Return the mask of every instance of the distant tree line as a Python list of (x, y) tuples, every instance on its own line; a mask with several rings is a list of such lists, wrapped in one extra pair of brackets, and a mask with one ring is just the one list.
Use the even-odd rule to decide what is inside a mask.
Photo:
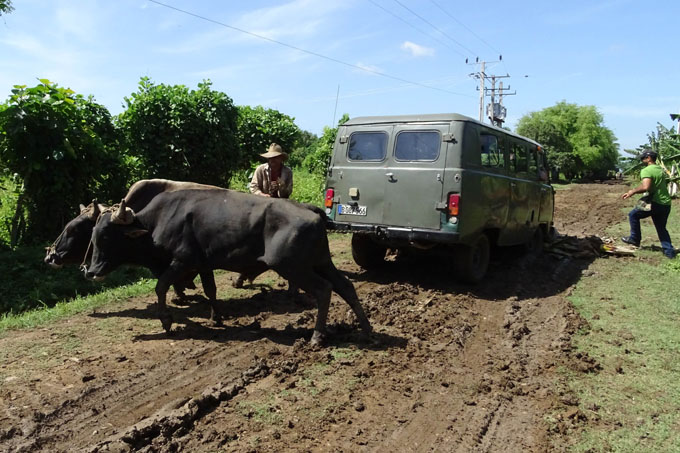
[[(35, 87), (15, 86), (6, 102), (0, 105), (0, 169), (7, 187), (11, 181), (16, 189), (16, 198), (12, 213), (1, 220), (9, 233), (9, 246), (24, 243), (38, 243), (55, 237), (67, 221), (75, 216), (79, 203), (86, 204), (94, 198), (107, 203), (120, 201), (131, 184), (140, 179), (161, 178), (192, 181), (227, 187), (234, 172), (251, 169), (263, 160), (259, 157), (271, 142), (278, 142), (290, 155), (292, 164), (317, 173), (324, 171), (338, 128), (326, 128), (321, 138), (299, 129), (292, 118), (278, 111), (261, 107), (236, 106), (228, 95), (213, 89), (210, 81), (200, 82), (195, 90), (181, 85), (158, 84), (143, 76), (136, 92), (124, 99), (126, 110), (115, 117), (91, 96), (85, 97), (42, 78)], [(6, 213), (8, 206), (0, 206)]]

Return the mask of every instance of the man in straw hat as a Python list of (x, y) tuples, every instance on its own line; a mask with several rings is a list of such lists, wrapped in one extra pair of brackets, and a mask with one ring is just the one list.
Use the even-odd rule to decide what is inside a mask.
[(291, 169), (283, 164), (288, 157), (279, 144), (273, 143), (269, 146), (267, 153), (261, 154), (268, 162), (257, 167), (250, 183), (250, 189), (251, 193), (268, 197), (281, 198), (288, 198), (292, 192), (293, 184), (293, 175)]

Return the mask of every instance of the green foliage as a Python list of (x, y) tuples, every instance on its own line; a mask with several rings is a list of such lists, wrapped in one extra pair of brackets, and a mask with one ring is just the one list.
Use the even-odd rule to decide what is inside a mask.
[(660, 157), (658, 162), (670, 170), (673, 164), (680, 165), (680, 135), (676, 134), (672, 128), (667, 128), (658, 122), (656, 129), (647, 135), (648, 143), (641, 144), (635, 149), (627, 149), (623, 151), (632, 157), (624, 157), (620, 158), (619, 164), (627, 174), (637, 174), (643, 166), (637, 158), (644, 149), (651, 149), (657, 152)]
[(133, 282), (142, 277), (149, 277), (149, 273), (145, 269), (124, 267), (114, 272), (102, 283), (92, 281), (84, 279), (77, 266), (68, 267), (58, 270), (50, 269), (43, 263), (44, 253), (44, 248), (37, 246), (23, 246), (13, 251), (9, 250), (0, 250), (0, 267), (3, 271), (0, 275), (0, 285), (3, 289), (3, 296), (0, 300), (0, 313), (20, 313), (30, 309), (53, 306), (59, 301), (86, 294), (96, 293), (107, 287), (113, 287)]
[(0, 160), (10, 174), (17, 174), (23, 183), (17, 202), (15, 215), (12, 220), (11, 247), (28, 237), (34, 242), (55, 236), (64, 224), (73, 217), (79, 203), (90, 200), (95, 196), (107, 198), (123, 185), (125, 172), (121, 170), (121, 159), (117, 151), (118, 136), (107, 108), (94, 102), (91, 96), (87, 98), (60, 87), (46, 79), (41, 79), (36, 87), (15, 86), (9, 99), (0, 111)]
[(210, 81), (199, 82), (197, 90), (190, 90), (183, 85), (156, 85), (147, 76), (140, 79), (138, 91), (125, 98), (127, 108), (116, 120), (125, 137), (127, 162), (133, 169), (136, 178), (162, 178), (226, 186), (233, 171), (237, 169), (241, 159), (236, 139), (237, 121), (238, 112), (231, 99), (226, 94), (212, 90)]
[(289, 155), (287, 165), (291, 167), (301, 167), (308, 154), (314, 150), (319, 139), (316, 135), (306, 131), (301, 131), (300, 136), (294, 149)]
[(293, 170), (294, 176), (294, 181), (293, 192), (291, 195), (291, 199), (301, 202), (313, 204), (321, 207), (323, 203), (323, 191), (325, 184), (325, 168), (323, 173), (313, 173), (304, 168), (299, 167)]
[(545, 147), (551, 168), (563, 172), (568, 179), (578, 175), (592, 174), (598, 176), (606, 175), (608, 171), (615, 170), (618, 162), (618, 147), (614, 133), (603, 125), (603, 117), (594, 106), (579, 106), (575, 104), (569, 104), (563, 101), (551, 107), (524, 116), (519, 120), (516, 132), (521, 135), (531, 138), (540, 143)]
[(11, 0), (0, 0), (0, 16), (4, 15), (2, 14), (7, 14), (13, 11), (12, 2)]
[(247, 167), (254, 163), (262, 163), (263, 159), (259, 155), (266, 152), (271, 143), (277, 143), (282, 146), (283, 150), (288, 153), (292, 152), (301, 136), (301, 131), (294, 122), (294, 118), (287, 116), (276, 110), (259, 107), (239, 106), (238, 111), (238, 141), (242, 156), (242, 162), (241, 167)]
[(348, 114), (344, 114), (337, 124), (339, 126), (334, 128), (324, 127), (323, 134), (316, 143), (313, 150), (306, 156), (303, 162), (303, 166), (312, 173), (320, 175), (325, 175), (330, 159), (338, 131), (338, 127), (346, 122), (350, 119)]
[[(0, 178), (0, 247), (9, 245), (11, 241), (12, 225), (12, 221), (15, 215), (18, 199), (22, 190), (21, 182), (17, 175), (5, 175)], [(25, 218), (26, 212), (21, 212), (22, 218)]]

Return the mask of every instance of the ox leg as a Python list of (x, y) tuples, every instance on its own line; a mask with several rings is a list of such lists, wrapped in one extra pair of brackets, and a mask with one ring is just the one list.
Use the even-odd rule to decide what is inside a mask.
[(210, 320), (213, 325), (218, 326), (222, 326), (222, 318), (218, 311), (216, 293), (217, 292), (213, 271), (207, 271), (205, 272), (200, 272), (201, 280), (204, 292), (209, 301), (211, 308), (211, 313)]
[(166, 333), (170, 333), (173, 321), (172, 317), (167, 308), (166, 303), (166, 296), (172, 280), (172, 275), (168, 275), (168, 270), (158, 278), (155, 290), (157, 297), (157, 308), (158, 316)]
[(167, 308), (166, 303), (166, 299), (167, 293), (170, 287), (179, 277), (184, 276), (183, 267), (179, 262), (173, 261), (169, 267), (158, 278), (155, 290), (158, 301), (158, 315), (163, 327), (167, 333), (170, 333), (173, 321), (172, 317)]
[(302, 277), (289, 275), (280, 272), (278, 273), (288, 280), (290, 284), (302, 289), (316, 298), (318, 310), (314, 331), (311, 341), (312, 344), (318, 345), (322, 343), (326, 335), (326, 324), (328, 315), (331, 296), (332, 286), (330, 282), (312, 272)]
[(330, 262), (330, 266), (320, 273), (331, 282), (333, 290), (349, 305), (356, 316), (361, 327), (365, 334), (369, 334), (372, 332), (372, 328), (359, 300), (354, 287), (350, 280), (345, 276)]

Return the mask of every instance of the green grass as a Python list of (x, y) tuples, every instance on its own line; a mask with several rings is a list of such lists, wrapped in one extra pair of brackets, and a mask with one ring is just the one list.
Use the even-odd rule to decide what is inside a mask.
[(102, 306), (152, 292), (155, 286), (155, 280), (142, 279), (134, 283), (110, 289), (86, 296), (81, 296), (59, 302), (52, 307), (32, 310), (18, 314), (7, 313), (0, 317), (0, 335), (10, 330), (36, 327), (86, 311), (95, 309)]
[(51, 307), (61, 301), (96, 293), (105, 289), (132, 283), (144, 277), (149, 277), (150, 273), (143, 268), (123, 267), (110, 274), (104, 282), (97, 282), (86, 280), (77, 266), (66, 266), (60, 269), (53, 269), (43, 263), (45, 252), (42, 246), (25, 246), (14, 250), (0, 250), (0, 286), (3, 292), (3, 296), (0, 300), (0, 314), (18, 314), (31, 309)]
[[(578, 334), (574, 340), (579, 350), (586, 352), (600, 363), (602, 370), (596, 373), (584, 374), (568, 374), (571, 389), (579, 395), (581, 411), (592, 421), (571, 452), (680, 452), (680, 325), (680, 259), (668, 260), (658, 251), (650, 247), (659, 243), (650, 220), (644, 220), (643, 225), (643, 249), (636, 253), (637, 259), (608, 258), (596, 261), (591, 267), (596, 276), (581, 281), (569, 299), (590, 325), (589, 329)], [(669, 231), (676, 242), (680, 241), (680, 203), (675, 200), (669, 224)], [(618, 235), (627, 234), (627, 222), (622, 211), (623, 224), (611, 228), (610, 232)]]

